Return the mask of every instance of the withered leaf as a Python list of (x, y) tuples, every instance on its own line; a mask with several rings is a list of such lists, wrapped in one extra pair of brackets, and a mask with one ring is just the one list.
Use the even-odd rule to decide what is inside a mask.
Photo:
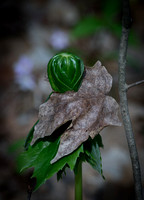
[(104, 66), (102, 66), (100, 61), (97, 61), (93, 67), (85, 67), (86, 74), (84, 78), (81, 86), (78, 92), (67, 92), (62, 94), (58, 93), (53, 93), (48, 101), (40, 106), (39, 113), (39, 123), (35, 127), (34, 135), (32, 140), (31, 145), (33, 145), (37, 139), (49, 136), (59, 127), (70, 120), (73, 122), (70, 125), (62, 135), (58, 151), (51, 163), (55, 162), (59, 159), (71, 153), (75, 150), (84, 142), (89, 138), (89, 136), (93, 139), (103, 128), (109, 125), (119, 125), (121, 124), (118, 117), (118, 105), (116, 101), (111, 97), (106, 95), (110, 90), (112, 86), (112, 77), (107, 71)]

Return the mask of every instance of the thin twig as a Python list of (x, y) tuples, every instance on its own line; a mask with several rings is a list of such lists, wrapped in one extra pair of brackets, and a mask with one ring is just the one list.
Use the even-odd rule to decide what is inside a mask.
[(127, 85), (127, 90), (131, 88), (132, 87), (137, 86), (144, 83), (144, 80), (140, 80), (142, 81), (138, 81), (134, 83)]
[(125, 130), (127, 140), (130, 154), (132, 165), (135, 188), (135, 191), (137, 200), (143, 200), (142, 188), (141, 177), (140, 167), (138, 155), (133, 131), (129, 113), (127, 95), (127, 87), (125, 79), (125, 74), (127, 51), (128, 42), (129, 30), (131, 25), (131, 21), (129, 4), (129, 0), (123, 0), (123, 11), (122, 28), (122, 32), (120, 45), (119, 56), (119, 91), (120, 101), (121, 113)]

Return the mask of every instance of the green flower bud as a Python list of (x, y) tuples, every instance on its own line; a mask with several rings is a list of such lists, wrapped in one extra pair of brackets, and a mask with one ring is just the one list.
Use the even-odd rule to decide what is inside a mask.
[(47, 67), (48, 78), (50, 83), (53, 90), (57, 92), (63, 93), (67, 91), (78, 91), (82, 81), (82, 77), (84, 70), (84, 65), (81, 59), (78, 57), (72, 54), (68, 53), (59, 53), (61, 54), (57, 54), (53, 57), (50, 60)]

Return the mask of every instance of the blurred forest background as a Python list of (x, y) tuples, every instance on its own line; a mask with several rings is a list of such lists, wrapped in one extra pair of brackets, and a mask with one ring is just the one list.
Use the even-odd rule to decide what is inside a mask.
[[(49, 0), (1, 0), (0, 5), (0, 200), (23, 200), (27, 199), (27, 186), (31, 172), (30, 171), (21, 175), (17, 172), (16, 161), (17, 155), (22, 151), (24, 139), (37, 119), (38, 113), (39, 105), (44, 102), (51, 90), (46, 74), (47, 64), (50, 58), (57, 53), (63, 51), (71, 52), (81, 57), (87, 66), (91, 66), (99, 59), (113, 77), (113, 87), (110, 94), (119, 102), (118, 91), (118, 69), (117, 65), (119, 45), (121, 32), (121, 1), (111, 0)], [(101, 200), (116, 199), (131, 200), (135, 199), (130, 159), (123, 127), (108, 127), (101, 132), (105, 149), (101, 150), (102, 155), (103, 169), (106, 180), (103, 180), (99, 174), (91, 168), (88, 164), (84, 163), (83, 168), (83, 188), (84, 200)], [(131, 83), (139, 80), (144, 79), (144, 0), (130, 0), (133, 22), (129, 40), (127, 71), (127, 83)], [(142, 175), (143, 186), (144, 184), (144, 84), (128, 90), (129, 106), (140, 160)], [(49, 180), (32, 195), (33, 200), (74, 200), (74, 177), (72, 172), (68, 171), (61, 181), (57, 183), (55, 175)]]

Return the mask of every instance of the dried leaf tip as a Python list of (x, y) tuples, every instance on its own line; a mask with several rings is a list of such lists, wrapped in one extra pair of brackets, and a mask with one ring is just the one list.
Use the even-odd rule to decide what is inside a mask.
[(98, 67), (102, 66), (102, 64), (99, 60), (95, 63), (94, 67), (97, 66)]

